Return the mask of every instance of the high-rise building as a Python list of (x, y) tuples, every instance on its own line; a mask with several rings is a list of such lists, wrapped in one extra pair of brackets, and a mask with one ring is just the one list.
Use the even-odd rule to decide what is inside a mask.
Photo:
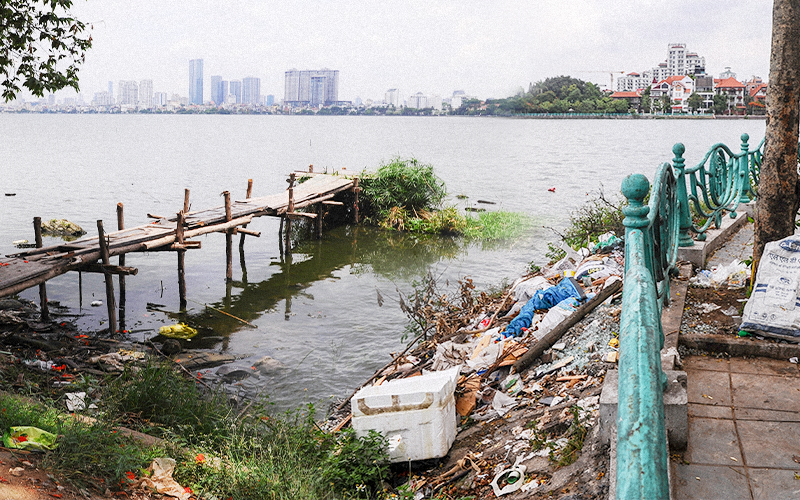
[(124, 81), (122, 80), (118, 82), (117, 100), (117, 104), (120, 105), (136, 106), (139, 100), (138, 95), (138, 86), (136, 81)]
[(385, 96), (385, 101), (387, 105), (395, 106), (394, 107), (399, 109), (401, 102), (400, 97), (400, 93), (399, 89), (390, 89), (386, 91)]
[(229, 84), (229, 91), (231, 95), (235, 96), (235, 104), (242, 104), (242, 82), (238, 80), (232, 80)]
[(266, 96), (266, 105), (269, 106), (273, 106), (274, 104), (274, 95), (270, 95), (272, 94)]
[(106, 91), (102, 91), (94, 94), (94, 97), (92, 101), (92, 106), (113, 106), (114, 102), (112, 94)]
[(146, 79), (140, 81), (139, 86), (138, 98), (138, 102), (141, 107), (147, 108), (151, 108), (153, 105), (152, 99), (153, 95), (153, 84), (152, 80)]
[(153, 105), (157, 107), (162, 107), (166, 105), (168, 100), (167, 92), (154, 92), (153, 97)]
[(284, 104), (292, 106), (318, 106), (334, 104), (338, 101), (339, 70), (328, 70), (330, 69), (300, 71), (296, 69), (292, 69), (285, 72), (285, 93)]
[(225, 80), (222, 80), (220, 84), (220, 93), (222, 100), (221, 104), (222, 103), (227, 103), (227, 99), (230, 94), (229, 89), (229, 81)]
[(260, 78), (252, 77), (245, 77), (242, 82), (242, 91), (241, 102), (244, 104), (258, 105), (260, 97)]
[(192, 104), (203, 104), (203, 59), (192, 59), (190, 62), (190, 68), (189, 99)]
[(222, 92), (222, 77), (218, 75), (212, 75), (210, 78), (210, 98), (214, 105), (219, 106), (224, 103), (225, 96)]
[(112, 81), (108, 81), (108, 94), (113, 97), (113, 83)]

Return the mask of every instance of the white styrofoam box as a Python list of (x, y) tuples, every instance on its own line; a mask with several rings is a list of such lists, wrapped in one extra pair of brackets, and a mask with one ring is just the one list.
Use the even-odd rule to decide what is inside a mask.
[(447, 453), (455, 439), (457, 425), (454, 394), (460, 366), (443, 371), (428, 373), (420, 376), (390, 381), (381, 385), (362, 388), (351, 398), (352, 424), (358, 436), (366, 435), (370, 429), (378, 431), (389, 439), (389, 461), (396, 462), (444, 457)]

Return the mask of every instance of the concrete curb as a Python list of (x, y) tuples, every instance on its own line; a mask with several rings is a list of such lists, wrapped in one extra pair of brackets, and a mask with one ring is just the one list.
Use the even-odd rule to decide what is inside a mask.
[(760, 341), (751, 337), (747, 338), (732, 337), (729, 335), (713, 334), (687, 333), (680, 335), (680, 344), (688, 348), (702, 350), (717, 353), (726, 353), (734, 357), (750, 356), (755, 357), (763, 357), (786, 360), (792, 357), (800, 357), (800, 345), (792, 343), (781, 343), (769, 341)]
[(679, 247), (678, 252), (678, 261), (690, 261), (695, 267), (704, 268), (708, 257), (721, 247), (738, 230), (747, 222), (748, 217), (752, 217), (754, 210), (754, 202), (749, 202), (751, 203), (740, 205), (741, 211), (737, 213), (737, 218), (731, 219), (729, 215), (723, 217), (720, 229), (709, 229), (707, 232), (707, 240), (703, 242), (695, 241), (695, 245), (688, 247)]

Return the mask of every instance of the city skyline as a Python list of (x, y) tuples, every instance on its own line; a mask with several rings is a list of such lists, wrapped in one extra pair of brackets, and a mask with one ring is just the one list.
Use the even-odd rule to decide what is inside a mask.
[[(187, 95), (187, 60), (203, 58), (205, 75), (224, 75), (228, 78), (260, 77), (262, 94), (283, 95), (284, 72), (289, 69), (336, 68), (343, 74), (339, 100), (382, 99), (387, 89), (400, 88), (405, 97), (416, 92), (447, 95), (459, 88), (480, 98), (505, 97), (533, 82), (552, 76), (569, 75), (608, 87), (608, 72), (637, 72), (662, 59), (667, 42), (680, 41), (706, 57), (708, 74), (719, 74), (728, 65), (741, 76), (768, 76), (772, 2), (765, 0), (718, 2), (703, 0), (676, 8), (652, 1), (620, 0), (611, 8), (601, 2), (566, 0), (555, 5), (539, 4), (529, 6), (507, 1), (490, 4), (468, 0), (457, 5), (443, 1), (388, 3), (349, 0), (322, 4), (305, 0), (291, 3), (244, 1), (234, 9), (208, 1), (155, 2), (144, 0), (133, 5), (117, 0), (91, 0), (73, 3), (72, 14), (92, 25), (93, 46), (80, 73), (82, 93), (89, 96), (106, 88), (108, 81), (152, 79), (156, 90)], [(203, 99), (211, 98), (206, 88)]]

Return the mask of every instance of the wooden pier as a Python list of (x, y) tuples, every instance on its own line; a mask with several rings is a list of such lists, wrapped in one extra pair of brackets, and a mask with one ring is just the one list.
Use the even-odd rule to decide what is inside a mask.
[[(344, 204), (333, 199), (337, 194), (347, 191), (354, 192), (353, 215), (358, 223), (358, 178), (313, 173), (313, 167), (309, 167), (309, 172), (291, 173), (287, 181), (289, 186), (286, 192), (262, 197), (251, 197), (252, 179), (248, 183), (246, 199), (232, 201), (228, 191), (223, 192), (224, 205), (189, 213), (189, 189), (185, 191), (182, 209), (173, 216), (148, 215), (155, 222), (125, 229), (122, 203), (117, 205), (117, 231), (106, 232), (102, 220), (97, 221), (98, 235), (47, 247), (42, 246), (41, 219), (37, 217), (34, 221), (36, 248), (12, 254), (0, 259), (0, 297), (13, 295), (38, 284), (43, 320), (48, 316), (46, 281), (71, 271), (104, 273), (110, 332), (117, 331), (117, 312), (111, 275), (120, 275), (120, 302), (124, 303), (124, 276), (137, 274), (137, 269), (125, 266), (125, 254), (133, 252), (174, 251), (178, 253), (178, 273), (181, 308), (186, 307), (186, 291), (184, 275), (184, 255), (187, 250), (201, 248), (201, 242), (190, 239), (208, 233), (221, 232), (226, 234), (226, 280), (232, 280), (232, 239), (234, 234), (241, 234), (240, 247), (244, 244), (245, 235), (259, 237), (260, 233), (246, 228), (253, 218), (265, 216), (282, 217), (281, 231), (285, 233), (286, 251), (290, 251), (290, 237), (292, 221), (301, 219), (314, 220), (315, 235), (321, 236), (324, 214), (329, 207)], [(109, 259), (113, 256), (119, 256), (119, 265), (113, 265)]]

